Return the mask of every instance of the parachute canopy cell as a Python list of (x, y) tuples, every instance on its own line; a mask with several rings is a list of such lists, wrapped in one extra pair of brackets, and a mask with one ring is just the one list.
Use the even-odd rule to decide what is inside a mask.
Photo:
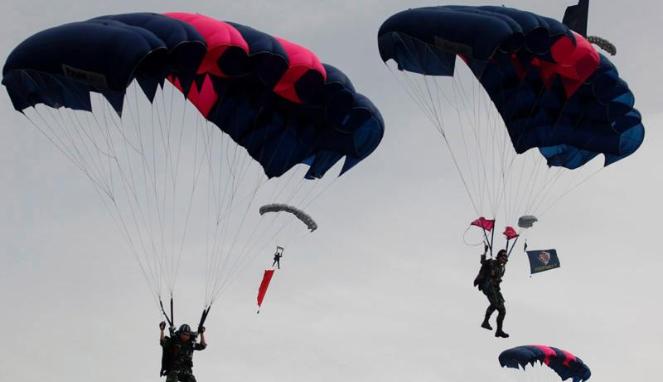
[(301, 210), (295, 207), (285, 204), (281, 204), (273, 203), (275, 204), (270, 204), (260, 207), (259, 212), (262, 216), (266, 213), (279, 212), (285, 212), (289, 213), (293, 215), (303, 223), (304, 223), (311, 232), (315, 231), (318, 227), (316, 222), (308, 214)]
[(383, 135), (384, 123), (378, 110), (367, 98), (356, 92), (348, 78), (336, 68), (322, 63), (312, 51), (298, 45), (239, 24), (219, 21), (200, 14), (182, 13), (131, 13), (105, 16), (59, 26), (36, 33), (24, 41), (11, 52), (3, 69), (3, 80), (15, 109), (20, 111), (40, 103), (52, 107), (91, 111), (90, 92), (101, 93), (120, 115), (127, 87), (135, 80), (151, 102), (163, 81), (171, 81), (195, 105), (202, 115), (228, 134), (260, 164), (268, 177), (278, 177), (300, 162), (310, 166), (306, 178), (321, 178), (336, 162), (345, 157), (342, 174), (365, 158), (377, 147)]
[(552, 347), (541, 345), (529, 345), (527, 346), (521, 346), (503, 351), (499, 356), (499, 362), (502, 367), (519, 368), (525, 369), (527, 365), (533, 366), (537, 362), (546, 365), (557, 373), (562, 380), (570, 379), (574, 382), (580, 382), (587, 381), (591, 376), (591, 372), (588, 366), (579, 358), (569, 352)]
[(529, 12), (506, 7), (488, 6), (436, 6), (408, 10), (395, 14), (382, 24), (378, 36), (379, 50), (383, 61), (395, 60), (399, 70), (431, 76), (453, 76), (457, 55), (465, 62), (491, 98), (504, 122), (514, 149), (519, 154), (536, 147), (549, 165), (573, 169), (580, 167), (598, 155), (604, 155), (606, 166), (630, 155), (638, 149), (645, 136), (640, 114), (634, 107), (634, 98), (625, 81), (621, 79), (615, 66), (604, 56), (597, 52), (588, 40), (558, 21)]

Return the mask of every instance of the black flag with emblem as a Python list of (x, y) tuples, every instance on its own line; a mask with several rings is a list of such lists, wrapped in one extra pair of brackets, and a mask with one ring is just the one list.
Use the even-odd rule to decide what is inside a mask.
[(531, 274), (538, 273), (560, 267), (560, 262), (557, 253), (555, 249), (548, 249), (546, 250), (530, 250), (526, 251), (528, 258), (529, 258)]

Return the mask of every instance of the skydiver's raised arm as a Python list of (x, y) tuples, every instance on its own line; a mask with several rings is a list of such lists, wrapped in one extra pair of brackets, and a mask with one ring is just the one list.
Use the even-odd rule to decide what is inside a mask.
[(484, 264), (486, 260), (486, 256), (488, 251), (488, 245), (484, 244), (484, 251), (482, 255), (481, 253), (480, 263), (483, 264)]
[(166, 324), (163, 320), (159, 325), (160, 331), (160, 344), (164, 345), (163, 344), (165, 340), (165, 335), (164, 331), (166, 326)]
[(200, 342), (198, 343), (196, 343), (195, 348), (197, 350), (204, 350), (207, 346), (206, 340), (205, 337), (205, 328), (204, 326), (200, 328), (199, 334), (200, 338)]

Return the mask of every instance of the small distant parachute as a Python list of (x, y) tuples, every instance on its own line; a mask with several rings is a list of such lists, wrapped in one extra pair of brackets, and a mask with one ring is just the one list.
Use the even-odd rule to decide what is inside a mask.
[(524, 370), (527, 365), (534, 366), (536, 362), (546, 365), (558, 374), (562, 380), (572, 379), (573, 382), (581, 382), (589, 380), (591, 376), (591, 372), (588, 366), (579, 358), (569, 352), (552, 347), (541, 345), (530, 345), (526, 346), (521, 346), (503, 351), (499, 356), (500, 366), (518, 369), (522, 368)]
[[(313, 232), (318, 228), (317, 224), (312, 217), (300, 209), (287, 204), (277, 203), (269, 203), (259, 208), (259, 212), (261, 216), (266, 214), (277, 213), (286, 213), (291, 221), (295, 221), (290, 217), (293, 216), (304, 224), (309, 231)], [(259, 313), (263, 301), (268, 289), (275, 270), (275, 265), (277, 265), (280, 270), (280, 265), (279, 260), (282, 254), (285, 244), (279, 244), (277, 248), (272, 266), (272, 269), (265, 270), (258, 292), (257, 301), (258, 309), (257, 313)], [(277, 232), (275, 236), (279, 235), (279, 240), (283, 240), (291, 235), (282, 229)], [(288, 226), (286, 225), (284, 229)]]
[(275, 212), (285, 212), (293, 214), (297, 218), (304, 223), (311, 232), (315, 231), (318, 227), (316, 222), (312, 218), (312, 217), (303, 211), (295, 207), (286, 204), (282, 204), (274, 203), (275, 204), (270, 204), (260, 207), (259, 212), (262, 216), (266, 213)]
[(617, 54), (617, 49), (615, 45), (609, 41), (603, 38), (596, 36), (588, 36), (587, 39), (591, 43), (596, 45), (613, 56)]
[(535, 216), (531, 215), (522, 215), (518, 220), (518, 226), (521, 228), (531, 228), (538, 220)]

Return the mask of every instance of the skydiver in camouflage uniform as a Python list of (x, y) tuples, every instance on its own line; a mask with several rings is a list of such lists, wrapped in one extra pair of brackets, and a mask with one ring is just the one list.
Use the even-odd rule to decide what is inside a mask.
[(169, 337), (164, 334), (165, 322), (160, 322), (160, 343), (163, 349), (163, 354), (161, 375), (166, 377), (166, 382), (197, 382), (192, 372), (193, 362), (192, 363), (193, 352), (205, 349), (207, 345), (204, 335), (205, 329), (203, 326), (200, 330), (200, 342), (197, 342), (194, 335), (191, 331), (189, 325), (185, 324), (181, 325), (179, 329), (173, 333), (173, 338)]
[(489, 247), (485, 246), (484, 252), (481, 256), (481, 268), (478, 275), (474, 281), (474, 285), (478, 287), (486, 296), (490, 304), (487, 309), (485, 315), (484, 320), (480, 326), (486, 329), (492, 330), (489, 320), (494, 312), (497, 311), (498, 315), (496, 320), (498, 329), (494, 332), (496, 337), (508, 338), (510, 336), (503, 331), (503, 323), (506, 313), (504, 302), (504, 298), (501, 292), (500, 285), (505, 272), (505, 267), (508, 261), (508, 256), (506, 250), (500, 250), (495, 259), (487, 259), (486, 254)]

